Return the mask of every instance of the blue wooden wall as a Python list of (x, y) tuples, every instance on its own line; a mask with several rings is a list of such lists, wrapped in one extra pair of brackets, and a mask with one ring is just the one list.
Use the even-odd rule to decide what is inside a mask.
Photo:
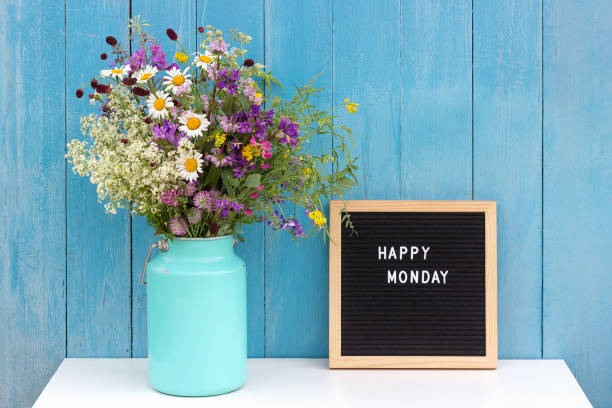
[[(63, 357), (142, 357), (146, 355), (146, 297), (138, 279), (151, 232), (144, 221), (125, 212), (109, 217), (96, 201), (94, 186), (73, 175), (63, 159), (65, 141), (79, 136), (78, 117), (92, 110), (85, 100), (76, 100), (73, 93), (104, 65), (97, 57), (105, 49), (104, 36), (111, 35), (127, 42), (126, 20), (139, 13), (146, 18), (171, 57), (175, 50), (163, 32), (172, 26), (187, 44), (196, 46), (195, 26), (210, 23), (226, 30), (237, 27), (255, 37), (249, 52), (288, 86), (271, 92), (286, 96), (292, 83), (302, 84), (320, 72), (319, 85), (326, 87), (319, 104), (328, 108), (349, 96), (361, 104), (358, 115), (339, 114), (355, 131), (355, 152), (360, 156), (359, 187), (348, 195), (356, 199), (470, 199), (499, 201), (499, 354), (501, 358), (564, 358), (595, 407), (612, 407), (612, 269), (608, 260), (611, 246), (612, 172), (612, 81), (609, 68), (612, 63), (612, 3), (604, 0), (585, 2), (565, 0), (379, 0), (200, 0), (154, 1), (4, 0), (0, 5), (0, 57), (3, 61), (0, 78), (0, 188), (0, 407), (30, 406)], [(249, 355), (256, 357), (325, 357), (327, 353), (328, 317), (327, 249), (321, 242), (296, 242), (256, 225), (247, 231), (247, 242), (237, 249), (248, 265)], [(311, 148), (329, 146), (329, 140), (319, 140)]]

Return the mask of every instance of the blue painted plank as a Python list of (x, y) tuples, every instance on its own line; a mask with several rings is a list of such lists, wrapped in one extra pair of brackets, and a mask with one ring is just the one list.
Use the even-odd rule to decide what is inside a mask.
[[(265, 294), (266, 308), (266, 357), (326, 357), (328, 350), (328, 287), (327, 246), (323, 242), (321, 234), (312, 239), (295, 241), (284, 231), (275, 232), (266, 228), (265, 268), (266, 290)], [(331, 109), (332, 94), (332, 5), (330, 0), (304, 1), (268, 0), (266, 4), (266, 67), (283, 84), (284, 88), (273, 87), (270, 93), (288, 99), (294, 95), (294, 86), (302, 86), (320, 73), (315, 86), (326, 89), (316, 102), (320, 109)], [(330, 138), (321, 137), (304, 146), (304, 151), (319, 152), (331, 150), (332, 142)], [(295, 206), (288, 204), (283, 206), (284, 214), (293, 214)], [(296, 214), (306, 225), (308, 220), (298, 208)], [(325, 201), (323, 210), (327, 211), (327, 205)]]
[(30, 407), (65, 355), (65, 170), (64, 149), (65, 144), (64, 105), (65, 72), (64, 57), (64, 1), (38, 1), (26, 3), (8, 1), (0, 3), (0, 19), (3, 33), (0, 42), (0, 55), (3, 65), (0, 81), (0, 108), (2, 141), (0, 145), (0, 407)]
[[(180, 46), (168, 38), (166, 32), (167, 28), (173, 28), (178, 35), (180, 41), (190, 52), (195, 52), (196, 30), (196, 0), (182, 0), (173, 2), (170, 7), (161, 1), (143, 0), (131, 0), (131, 12), (132, 16), (140, 15), (150, 26), (145, 29), (162, 45), (168, 63), (175, 62), (173, 59), (175, 52), (183, 50)], [(145, 218), (134, 214), (132, 220), (131, 258), (132, 262), (132, 311), (132, 357), (147, 357), (146, 289), (140, 282), (141, 273), (148, 248), (156, 239), (154, 235), (154, 229), (148, 226)], [(138, 41), (133, 41), (132, 46), (133, 52), (139, 48)]]
[(527, 0), (499, 1), (474, 3), (473, 18), (474, 32), (474, 72), (474, 199), (498, 201), (498, 311), (499, 357), (504, 358), (541, 358), (541, 293), (542, 287), (541, 208), (542, 204), (541, 157), (541, 17), (540, 3)]
[(612, 295), (612, 278), (609, 257), (612, 244), (610, 233), (612, 229), (612, 160), (612, 122), (609, 117), (612, 110), (612, 81), (610, 76), (612, 25), (612, 2), (575, 2), (561, 0), (545, 1), (544, 12), (544, 302), (544, 358), (564, 358), (594, 407), (612, 407)]
[(472, 194), (472, 45), (471, 1), (441, 1), (420, 0), (402, 2), (401, 40), (400, 47), (402, 68), (401, 73), (401, 198), (408, 199), (470, 200)]
[[(236, 252), (247, 264), (247, 298), (248, 334), (248, 357), (264, 357), (265, 336), (264, 331), (265, 314), (264, 305), (264, 227), (260, 223), (245, 227), (243, 235), (245, 242), (237, 245)], [(264, 0), (257, 0), (246, 2), (239, 0), (198, 0), (198, 24), (203, 26), (209, 24), (222, 30), (226, 38), (230, 38), (229, 30), (235, 28), (250, 35), (253, 39), (247, 48), (249, 57), (264, 64)]]
[[(67, 357), (129, 357), (131, 352), (130, 283), (130, 217), (128, 211), (120, 211), (115, 215), (105, 214), (103, 206), (97, 202), (96, 188), (88, 179), (74, 175), (69, 167), (67, 178), (67, 306)], [(110, 60), (102, 61), (98, 56), (103, 52), (109, 52), (110, 48), (105, 42), (105, 36), (113, 35), (123, 44), (127, 44), (128, 3), (109, 0), (101, 1), (95, 5), (74, 0), (67, 0), (66, 5), (66, 87), (67, 95), (66, 108), (67, 140), (84, 137), (80, 131), (79, 117), (97, 111), (98, 107), (91, 107), (86, 97), (77, 100), (73, 95), (76, 88), (83, 86), (87, 93), (92, 91), (88, 84), (92, 78), (98, 76), (100, 70), (108, 67)]]
[(399, 0), (381, 1), (376, 2), (364, 0), (354, 1), (333, 1), (333, 101), (335, 105), (340, 104), (346, 97), (360, 104), (358, 113), (350, 115), (345, 109), (339, 110), (339, 120), (353, 129), (355, 138), (354, 155), (359, 157), (359, 165), (358, 179), (361, 186), (352, 190), (345, 198), (358, 199), (401, 199), (401, 185), (402, 169), (400, 153), (402, 144), (400, 133), (400, 99), (401, 77), (400, 48), (401, 39), (400, 26), (401, 7)]

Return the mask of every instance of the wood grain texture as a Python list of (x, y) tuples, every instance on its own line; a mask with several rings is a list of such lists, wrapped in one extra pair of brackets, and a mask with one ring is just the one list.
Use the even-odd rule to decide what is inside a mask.
[[(421, 199), (472, 199), (499, 201), (499, 351), (501, 357), (565, 357), (595, 406), (612, 405), (610, 340), (612, 333), (609, 266), (605, 263), (610, 244), (610, 119), (612, 86), (609, 77), (612, 8), (603, 0), (575, 4), (567, 0), (544, 0), (544, 4), (522, 0), (485, 2), (405, 0), (368, 1), (184, 0), (170, 4), (158, 0), (34, 1), (27, 4), (10, 0), (0, 3), (0, 54), (5, 60), (0, 89), (3, 139), (0, 151), (0, 406), (29, 406), (62, 356), (145, 356), (146, 350), (145, 292), (136, 281), (151, 234), (141, 218), (133, 218), (130, 243), (130, 214), (106, 215), (96, 200), (94, 186), (64, 170), (64, 138), (80, 137), (78, 116), (96, 110), (72, 95), (106, 64), (97, 58), (107, 48), (103, 37), (112, 34), (124, 41), (130, 8), (152, 22), (155, 35), (164, 42), (167, 25), (194, 35), (195, 22), (216, 24), (226, 31), (236, 26), (255, 37), (250, 50), (290, 87), (324, 71), (318, 82), (329, 89), (320, 106), (328, 107), (349, 97), (361, 104), (355, 116), (339, 109), (340, 120), (355, 130), (355, 155), (360, 156), (359, 186), (348, 198)], [(326, 249), (318, 242), (297, 243), (269, 234), (259, 225), (246, 229), (247, 242), (236, 250), (248, 263), (249, 356), (264, 356), (267, 345), (268, 356), (325, 356), (327, 352)]]
[(402, 199), (420, 199), (463, 200), (472, 198), (472, 45), (471, 1), (441, 1), (419, 0), (402, 2), (401, 39), (400, 47), (401, 59), (401, 148), (400, 153), (401, 177), (400, 186)]
[(542, 288), (541, 253), (541, 192), (542, 188), (541, 135), (541, 54), (540, 3), (527, 0), (508, 1), (474, 2), (474, 200), (496, 200), (499, 204), (499, 226), (498, 243), (500, 248), (499, 265), (499, 350), (501, 358), (541, 358), (541, 292)]
[[(347, 201), (334, 200), (330, 201), (330, 230), (331, 240), (329, 256), (330, 285), (329, 296), (329, 333), (329, 368), (495, 368), (497, 364), (498, 349), (497, 322), (497, 228), (496, 203), (480, 201), (401, 201), (379, 200), (351, 200)], [(342, 356), (341, 349), (341, 249), (342, 244), (341, 235), (340, 212), (344, 209), (351, 212), (483, 212), (485, 216), (485, 269), (486, 317), (486, 355), (481, 357), (405, 356)]]
[[(74, 175), (69, 167), (67, 178), (67, 290), (67, 357), (129, 357), (131, 352), (130, 283), (130, 220), (128, 211), (120, 211), (115, 215), (105, 214), (104, 208), (97, 200), (96, 188), (88, 179)], [(78, 99), (73, 96), (76, 88), (81, 87), (90, 93), (89, 82), (111, 63), (112, 57), (103, 62), (98, 56), (103, 52), (110, 52), (110, 48), (105, 42), (105, 36), (114, 35), (122, 44), (127, 45), (127, 28), (129, 4), (110, 0), (99, 3), (95, 8), (86, 3), (74, 0), (67, 0), (66, 5), (66, 83), (67, 95), (66, 106), (67, 140), (84, 138), (80, 131), (79, 116), (91, 113), (99, 113), (99, 105), (93, 108), (86, 98)]]
[[(327, 247), (323, 242), (321, 235), (307, 240), (292, 240), (286, 231), (273, 231), (266, 227), (265, 268), (266, 290), (265, 294), (266, 308), (266, 357), (323, 357), (327, 355), (327, 309), (328, 278), (326, 264)], [(297, 0), (266, 0), (266, 67), (283, 84), (284, 88), (274, 87), (268, 93), (290, 99), (295, 91), (294, 86), (302, 86), (318, 75), (315, 86), (325, 89), (316, 102), (320, 109), (330, 109), (332, 97), (332, 2), (328, 0), (305, 2)], [(328, 152), (332, 145), (332, 139), (320, 136), (304, 146), (303, 151)], [(310, 220), (298, 208), (296, 215), (309, 230)], [(294, 205), (282, 205), (285, 216), (295, 213)], [(325, 202), (322, 211), (328, 208)]]
[(400, 199), (401, 183), (400, 96), (398, 91), (401, 83), (400, 64), (400, 23), (401, 9), (399, 0), (381, 1), (374, 2), (365, 0), (338, 0), (333, 2), (333, 101), (335, 105), (340, 105), (346, 97), (360, 104), (359, 112), (351, 115), (343, 107), (337, 111), (340, 122), (354, 130), (354, 143), (353, 157), (359, 157), (358, 181), (360, 185), (344, 197), (348, 199)]
[(10, 1), (0, 3), (0, 57), (3, 63), (0, 85), (0, 133), (2, 137), (0, 144), (0, 407), (30, 407), (65, 355), (65, 174), (64, 147), (65, 140), (64, 103), (65, 76), (63, 47), (64, 41), (63, 23), (64, 5), (63, 1), (37, 1), (26, 4)]
[[(236, 252), (247, 264), (247, 297), (248, 357), (264, 357), (265, 332), (264, 289), (264, 226), (260, 224), (245, 226), (243, 236), (246, 242), (237, 244)], [(205, 25), (210, 24), (222, 30), (226, 38), (230, 38), (229, 30), (235, 28), (252, 36), (253, 40), (247, 48), (249, 58), (264, 64), (264, 0), (257, 0), (246, 2), (239, 0), (198, 0), (197, 7), (198, 25)]]
[(609, 256), (611, 252), (612, 206), (612, 123), (609, 116), (612, 111), (612, 80), (610, 76), (612, 25), (612, 2), (589, 2), (577, 4), (570, 1), (544, 1), (544, 254), (544, 274), (543, 353), (545, 358), (564, 358), (594, 407), (612, 407), (612, 277)]
[[(179, 36), (179, 41), (191, 51), (195, 50), (196, 34), (196, 0), (186, 0), (174, 1), (171, 7), (160, 7), (160, 1), (144, 0), (131, 0), (131, 11), (132, 17), (139, 15), (151, 26), (147, 30), (161, 45), (166, 54), (166, 61), (172, 64), (175, 52), (183, 50), (178, 44), (170, 40), (166, 34), (166, 28), (173, 28)], [(143, 217), (133, 214), (132, 219), (131, 252), (131, 303), (132, 325), (132, 357), (143, 357), (147, 356), (146, 288), (140, 282), (140, 277), (148, 247), (155, 241), (153, 228), (149, 227)], [(131, 45), (134, 52), (139, 46), (135, 40)]]

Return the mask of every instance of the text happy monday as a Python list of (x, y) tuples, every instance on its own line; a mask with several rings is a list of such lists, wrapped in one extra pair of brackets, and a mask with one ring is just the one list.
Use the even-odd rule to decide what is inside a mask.
[[(419, 284), (446, 285), (448, 270), (436, 270), (432, 271), (426, 270), (411, 270), (408, 272), (405, 270), (393, 270), (387, 269), (387, 284)], [(427, 255), (432, 247), (418, 246), (399, 246), (397, 252), (394, 246), (378, 246), (378, 260), (400, 260), (413, 261), (415, 258), (420, 259), (427, 260)]]

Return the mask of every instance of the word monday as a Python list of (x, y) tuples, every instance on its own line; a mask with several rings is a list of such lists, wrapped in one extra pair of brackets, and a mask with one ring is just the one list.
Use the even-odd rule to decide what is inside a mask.
[[(424, 270), (410, 270), (410, 272), (403, 270), (387, 270), (387, 284), (432, 284), (445, 285), (448, 273), (448, 270), (436, 270), (432, 271)], [(415, 258), (427, 260), (427, 255), (432, 247), (416, 246), (399, 246), (397, 250), (392, 246), (378, 246), (378, 260), (414, 260)]]

